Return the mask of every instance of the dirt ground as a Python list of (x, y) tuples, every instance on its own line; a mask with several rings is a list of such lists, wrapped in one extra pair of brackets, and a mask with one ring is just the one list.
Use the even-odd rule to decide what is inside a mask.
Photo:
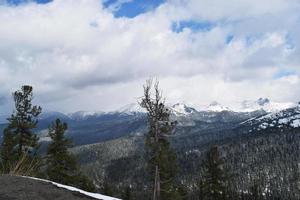
[(50, 183), (45, 182), (26, 178), (7, 175), (0, 175), (0, 200), (95, 200), (94, 198), (86, 196), (80, 193), (66, 190), (67, 189), (60, 188)]

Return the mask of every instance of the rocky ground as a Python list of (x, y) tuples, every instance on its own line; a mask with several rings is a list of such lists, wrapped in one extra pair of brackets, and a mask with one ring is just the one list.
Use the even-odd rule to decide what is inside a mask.
[(49, 183), (42, 181), (21, 177), (6, 175), (0, 175), (0, 200), (95, 200), (95, 198), (89, 197), (85, 195), (80, 193), (67, 190), (56, 186), (51, 183)]

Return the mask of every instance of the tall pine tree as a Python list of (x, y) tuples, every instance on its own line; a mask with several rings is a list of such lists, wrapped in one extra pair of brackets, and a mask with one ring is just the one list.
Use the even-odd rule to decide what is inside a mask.
[(53, 141), (48, 146), (46, 159), (47, 169), (46, 168), (47, 175), (50, 180), (64, 184), (69, 185), (75, 186), (88, 191), (94, 191), (95, 189), (94, 185), (80, 172), (78, 163), (75, 156), (69, 153), (68, 149), (71, 145), (71, 141), (65, 137), (65, 132), (67, 129), (67, 124), (61, 122), (58, 118), (49, 128), (49, 135)]
[(4, 131), (3, 135), (3, 139), (1, 147), (1, 171), (4, 173), (9, 173), (12, 166), (16, 161), (17, 159), (17, 154), (15, 150), (14, 152), (15, 145), (16, 147), (16, 140), (14, 135), (10, 130), (9, 128), (5, 128)]
[[(14, 166), (18, 162), (21, 160), (25, 162), (18, 165), (25, 165), (26, 161), (33, 163), (33, 159), (36, 155), (38, 147), (38, 138), (36, 134), (34, 134), (33, 129), (37, 127), (38, 120), (36, 119), (41, 112), (41, 107), (32, 105), (33, 93), (33, 88), (27, 85), (23, 85), (21, 89), (13, 93), (13, 97), (15, 105), (15, 110), (11, 116), (8, 120), (8, 127), (4, 131), (4, 136), (3, 141), (1, 147), (1, 156), (2, 164), (4, 167), (4, 172), (9, 172), (10, 168)], [(30, 158), (30, 161), (27, 159)]]
[(176, 157), (175, 153), (171, 150), (170, 144), (168, 140), (168, 136), (172, 134), (176, 123), (170, 121), (170, 113), (169, 109), (165, 107), (163, 99), (160, 91), (158, 85), (158, 81), (154, 85), (154, 97), (152, 97), (151, 91), (153, 86), (152, 81), (148, 80), (144, 86), (144, 95), (140, 103), (141, 107), (145, 108), (148, 113), (148, 118), (149, 130), (145, 140), (145, 144), (147, 155), (148, 168), (152, 177), (154, 182), (153, 187), (153, 200), (158, 200), (162, 199), (164, 200), (175, 199), (173, 195), (176, 195), (175, 188), (175, 177), (177, 169), (176, 161)]
[(202, 177), (202, 179), (199, 184), (200, 194), (200, 199), (209, 200), (223, 200), (228, 199), (227, 189), (226, 187), (228, 179), (227, 174), (224, 168), (224, 163), (220, 153), (217, 146), (213, 146), (207, 153), (206, 158), (204, 162), (204, 173)]

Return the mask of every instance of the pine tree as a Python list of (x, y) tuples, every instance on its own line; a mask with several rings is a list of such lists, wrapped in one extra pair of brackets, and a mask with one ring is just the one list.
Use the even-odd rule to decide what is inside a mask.
[(4, 133), (3, 138), (1, 149), (1, 169), (2, 173), (9, 173), (11, 166), (17, 159), (17, 155), (15, 150), (14, 152), (14, 148), (16, 145), (16, 140), (13, 133), (10, 131), (9, 127), (8, 127), (4, 129)]
[(182, 184), (177, 187), (178, 199), (181, 200), (188, 200), (189, 198), (188, 188), (184, 185)]
[(33, 92), (33, 87), (26, 85), (22, 86), (21, 90), (14, 92), (13, 96), (15, 104), (16, 112), (8, 119), (12, 128), (15, 128), (14, 132), (17, 134), (18, 140), (18, 154), (20, 155), (25, 152), (33, 153), (37, 150), (38, 146), (38, 136), (33, 133), (32, 129), (36, 128), (38, 122), (37, 118), (41, 111), (41, 107), (37, 106), (32, 106)]
[(70, 147), (72, 142), (69, 139), (65, 138), (65, 132), (67, 129), (67, 124), (61, 122), (58, 118), (52, 125), (49, 129), (49, 135), (53, 141), (48, 146), (46, 159), (47, 168), (46, 170), (48, 178), (53, 181), (68, 185), (72, 185), (88, 191), (94, 191), (95, 189), (93, 184), (84, 176), (81, 173), (75, 156), (68, 152), (68, 147)]
[(254, 182), (252, 186), (250, 187), (250, 191), (249, 195), (251, 199), (259, 200), (263, 200), (264, 199), (263, 194), (263, 187), (260, 185), (258, 180), (254, 180)]
[(151, 80), (148, 80), (144, 86), (144, 95), (140, 103), (141, 107), (145, 108), (148, 113), (148, 119), (149, 129), (148, 133), (145, 138), (145, 146), (147, 154), (146, 156), (147, 158), (148, 167), (150, 174), (153, 179), (154, 183), (153, 188), (153, 200), (157, 200), (164, 199), (162, 200), (174, 199), (175, 192), (175, 177), (177, 169), (176, 160), (176, 156), (171, 148), (168, 140), (168, 136), (172, 134), (176, 123), (170, 121), (170, 113), (169, 109), (165, 107), (163, 99), (160, 91), (158, 87), (158, 81), (154, 85), (154, 98), (151, 94), (151, 90), (153, 86)]
[(109, 183), (105, 178), (102, 186), (102, 194), (109, 196), (113, 196), (115, 192), (113, 191), (115, 191), (112, 185), (110, 184)]
[(228, 199), (227, 190), (226, 191), (226, 186), (228, 179), (227, 174), (224, 168), (224, 163), (217, 146), (216, 146), (214, 147), (213, 147), (207, 152), (206, 159), (204, 162), (204, 173), (201, 181), (199, 185), (200, 189), (200, 199), (209, 200), (221, 200)]
[[(14, 166), (18, 162), (22, 161), (24, 163), (19, 163), (24, 168), (26, 164), (30, 163), (32, 165), (35, 161), (37, 157), (38, 143), (38, 138), (36, 134), (34, 134), (33, 129), (37, 127), (38, 120), (36, 119), (41, 112), (41, 107), (32, 105), (33, 93), (33, 88), (27, 85), (23, 85), (21, 89), (13, 93), (13, 97), (15, 105), (15, 110), (11, 116), (8, 120), (9, 123), (7, 128), (4, 131), (4, 136), (3, 141), (1, 147), (1, 157), (2, 163), (4, 167), (4, 172), (8, 173), (9, 169)], [(26, 169), (28, 169), (32, 167), (32, 166)]]
[(123, 192), (122, 196), (122, 200), (129, 200), (133, 199), (131, 198), (132, 194), (131, 195), (132, 191), (131, 193), (131, 187), (129, 186), (127, 186)]

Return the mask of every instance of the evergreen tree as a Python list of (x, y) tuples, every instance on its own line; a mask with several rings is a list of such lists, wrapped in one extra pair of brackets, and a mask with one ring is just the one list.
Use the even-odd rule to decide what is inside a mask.
[(67, 124), (61, 122), (58, 118), (52, 125), (49, 129), (49, 135), (53, 141), (49, 145), (47, 151), (46, 161), (47, 167), (46, 171), (49, 179), (53, 181), (68, 185), (72, 185), (88, 191), (94, 191), (95, 189), (93, 184), (84, 176), (81, 173), (75, 156), (68, 152), (68, 149), (71, 145), (71, 141), (64, 136), (65, 132), (67, 129)]
[(132, 191), (131, 193), (131, 187), (129, 186), (127, 186), (124, 191), (122, 195), (122, 200), (129, 200), (133, 199), (131, 198), (132, 194), (131, 195)]
[(1, 149), (1, 169), (2, 173), (9, 173), (11, 165), (17, 160), (16, 150), (15, 152), (14, 149), (15, 145), (16, 147), (16, 140), (13, 134), (8, 127), (4, 129), (3, 139)]
[(178, 199), (181, 200), (188, 200), (189, 198), (188, 188), (184, 185), (182, 184), (177, 187)]
[(145, 144), (147, 155), (148, 168), (151, 176), (154, 182), (153, 189), (153, 200), (157, 200), (164, 199), (162, 200), (174, 199), (175, 192), (175, 177), (177, 169), (176, 160), (176, 156), (170, 147), (170, 144), (168, 140), (168, 136), (172, 134), (176, 123), (170, 121), (170, 113), (169, 109), (165, 107), (164, 102), (162, 98), (161, 93), (158, 87), (158, 81), (154, 85), (154, 98), (151, 94), (151, 90), (153, 86), (151, 80), (148, 80), (144, 86), (144, 95), (140, 104), (141, 106), (147, 110), (148, 114), (148, 118), (149, 130), (146, 136), (145, 140)]
[(258, 200), (262, 200), (264, 199), (263, 195), (264, 191), (263, 193), (263, 188), (259, 182), (258, 180), (254, 180), (254, 182), (252, 186), (250, 188), (250, 194), (249, 194), (252, 200), (253, 199)]
[(209, 200), (221, 200), (228, 199), (228, 197), (226, 187), (227, 182), (228, 178), (226, 172), (224, 168), (224, 163), (217, 146), (216, 146), (214, 147), (213, 147), (207, 152), (206, 159), (204, 162), (204, 170), (203, 179), (199, 185), (200, 189), (200, 199)]
[(1, 147), (1, 156), (2, 164), (4, 168), (4, 172), (9, 172), (10, 168), (22, 159), (22, 167), (27, 164), (31, 163), (30, 165), (35, 162), (33, 159), (37, 158), (38, 141), (38, 137), (34, 134), (33, 129), (37, 127), (38, 120), (36, 119), (41, 112), (41, 107), (32, 105), (33, 93), (33, 88), (27, 85), (23, 85), (21, 89), (13, 93), (13, 97), (15, 105), (15, 110), (11, 116), (8, 120), (8, 127), (4, 130), (4, 134), (3, 141)]
[(26, 85), (22, 86), (21, 90), (14, 92), (13, 97), (14, 97), (15, 107), (16, 111), (11, 116), (8, 120), (10, 125), (10, 129), (15, 129), (13, 130), (17, 137), (18, 143), (18, 154), (20, 155), (23, 153), (36, 153), (38, 146), (38, 136), (33, 133), (32, 129), (36, 128), (38, 122), (37, 118), (41, 111), (41, 107), (32, 105), (33, 93), (33, 87)]
[(102, 186), (102, 194), (109, 196), (113, 196), (114, 194), (114, 189), (112, 185), (108, 183), (108, 182), (105, 178)]

